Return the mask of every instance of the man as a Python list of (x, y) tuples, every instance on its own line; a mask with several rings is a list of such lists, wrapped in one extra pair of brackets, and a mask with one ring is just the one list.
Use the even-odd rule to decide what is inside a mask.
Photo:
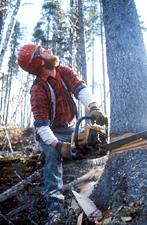
[[(18, 63), (21, 68), (33, 75), (37, 75), (37, 79), (35, 80), (31, 90), (31, 103), (33, 115), (35, 120), (34, 124), (43, 150), (45, 154), (46, 158), (44, 169), (44, 184), (43, 193), (46, 198), (46, 213), (51, 217), (56, 212), (61, 213), (64, 206), (64, 197), (62, 194), (62, 157), (67, 158), (71, 156), (70, 149), (70, 144), (71, 134), (74, 130), (73, 119), (74, 121), (76, 112), (74, 103), (71, 96), (71, 92), (79, 100), (83, 103), (84, 106), (90, 110), (90, 115), (95, 117), (97, 124), (103, 125), (107, 123), (107, 117), (98, 109), (98, 104), (94, 98), (89, 92), (84, 81), (80, 80), (73, 70), (67, 67), (58, 66), (59, 57), (52, 55), (51, 50), (45, 50), (41, 45), (41, 41), (36, 45), (31, 44), (23, 46), (19, 51), (18, 56)], [(53, 217), (55, 218), (57, 214)]]

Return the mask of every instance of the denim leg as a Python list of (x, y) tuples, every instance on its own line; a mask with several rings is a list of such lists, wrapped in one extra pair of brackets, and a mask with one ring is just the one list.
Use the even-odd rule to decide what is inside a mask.
[(46, 156), (44, 168), (44, 183), (43, 194), (46, 198), (46, 214), (56, 210), (56, 211), (60, 212), (63, 210), (64, 204), (64, 197), (62, 194), (62, 188), (63, 184), (62, 177), (62, 158), (58, 151), (53, 147), (50, 145), (46, 145), (41, 139), (40, 144), (41, 142), (41, 146)]
[[(45, 144), (42, 139), (40, 141), (41, 145), (46, 157), (45, 161), (44, 170), (44, 183), (43, 194), (46, 198), (46, 214), (56, 210), (56, 211), (60, 212), (63, 210), (64, 206), (64, 197), (62, 193), (63, 179), (62, 162), (63, 160), (60, 154), (55, 148), (50, 145)], [(73, 132), (74, 128), (70, 127), (72, 128), (57, 128), (53, 129), (53, 131), (55, 135), (58, 139), (59, 141), (63, 141), (70, 142), (71, 138), (71, 133)]]

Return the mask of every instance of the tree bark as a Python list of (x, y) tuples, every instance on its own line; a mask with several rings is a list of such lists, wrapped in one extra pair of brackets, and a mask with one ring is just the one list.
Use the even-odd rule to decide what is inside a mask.
[[(142, 200), (147, 204), (147, 189), (146, 185), (147, 167), (146, 159), (147, 157), (147, 149), (136, 149), (134, 150), (126, 151), (119, 154), (115, 154), (111, 156), (107, 162), (105, 169), (103, 173), (100, 178), (99, 182), (95, 185), (94, 189), (90, 197), (94, 202), (99, 209), (103, 212), (107, 210), (108, 208), (115, 212), (121, 207), (126, 207), (126, 214), (127, 212), (127, 207), (132, 204), (136, 204)], [(139, 218), (135, 218), (137, 222), (143, 215), (140, 207)], [(146, 224), (144, 223), (132, 223), (135, 224)], [(134, 211), (135, 213), (135, 208)], [(132, 213), (133, 215), (133, 210)]]
[(73, 43), (74, 31), (74, 27), (73, 24), (74, 26), (73, 11), (73, 6), (74, 8), (73, 0), (70, 0), (70, 37), (69, 52), (69, 67), (72, 68), (73, 68)]
[(79, 22), (80, 38), (80, 52), (81, 56), (82, 68), (82, 77), (83, 79), (86, 83), (87, 85), (87, 72), (86, 57), (85, 42), (85, 36), (84, 23), (83, 8), (83, 2), (82, 0), (78, 0), (78, 6), (79, 18)]
[(103, 8), (103, 15), (105, 28), (106, 42), (107, 61), (109, 81), (110, 85), (110, 90), (111, 118), (111, 133), (117, 133), (121, 134), (125, 132), (134, 132), (136, 133), (147, 129), (147, 90), (146, 86), (147, 82), (146, 52), (142, 34), (139, 22), (135, 5), (134, 0), (128, 1), (124, 0), (120, 1), (114, 0), (102, 0)]

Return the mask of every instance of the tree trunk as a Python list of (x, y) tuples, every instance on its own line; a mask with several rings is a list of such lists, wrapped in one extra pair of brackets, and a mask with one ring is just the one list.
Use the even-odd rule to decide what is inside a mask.
[(9, 79), (9, 87), (7, 101), (7, 107), (6, 111), (5, 124), (7, 125), (9, 113), (10, 97), (11, 92), (12, 80), (12, 67), (10, 72)]
[(87, 85), (87, 74), (86, 59), (85, 43), (85, 36), (84, 23), (83, 8), (83, 2), (82, 0), (78, 0), (78, 6), (79, 18), (79, 22), (80, 38), (80, 49), (82, 68), (82, 77), (83, 79), (86, 83)]
[[(8, 5), (7, 7), (8, 2), (5, 0), (1, 0), (0, 3), (0, 34), (2, 34), (2, 30), (4, 22), (5, 16), (6, 18), (7, 11), (9, 7)], [(2, 35), (1, 35), (0, 39), (0, 43), (1, 43)]]
[(130, 1), (122, 0), (123, 1), (111, 0), (102, 0), (103, 8), (103, 13), (105, 29), (107, 58), (108, 74), (110, 82), (110, 90), (111, 118), (111, 128), (110, 132), (118, 133), (120, 134), (126, 132), (139, 132), (147, 129), (147, 90), (146, 86), (147, 82), (146, 59), (146, 53), (145, 46), (143, 41), (143, 37), (140, 26), (135, 5), (134, 0)]
[(73, 68), (73, 43), (74, 29), (73, 27), (74, 23), (73, 14), (73, 0), (70, 0), (70, 37), (69, 52), (69, 67), (72, 68)]
[[(82, 73), (81, 71), (82, 78), (85, 82), (87, 85), (87, 71), (86, 56), (85, 41), (85, 37), (84, 22), (83, 7), (83, 0), (78, 0), (78, 5), (79, 21), (80, 37), (80, 50), (82, 69), (81, 67)], [(85, 116), (89, 115), (87, 111), (87, 109), (85, 109)], [(85, 120), (85, 124), (88, 124), (89, 122), (89, 120)]]
[(0, 58), (0, 70), (1, 70), (5, 54), (7, 51), (8, 46), (12, 35), (14, 30), (15, 25), (17, 16), (21, 3), (22, 0), (17, 0), (15, 8), (11, 17), (11, 19), (10, 23), (8, 27), (8, 29), (6, 33), (6, 37), (3, 44), (1, 53)]
[[(120, 1), (114, 0), (103, 0), (103, 12), (106, 37), (106, 45), (107, 57), (108, 73), (110, 81), (111, 105), (111, 133), (138, 132), (147, 129), (147, 108), (146, 104), (147, 100), (147, 94), (146, 85), (147, 81), (146, 66), (146, 52), (134, 2), (134, 1), (124, 0)], [(133, 144), (133, 150), (129, 150), (118, 154), (113, 154), (108, 160), (104, 171), (99, 181), (95, 186), (93, 191), (90, 197), (99, 209), (103, 212), (109, 209), (109, 217), (106, 221), (112, 221), (109, 223), (113, 224), (117, 221), (121, 224), (127, 224), (123, 221), (127, 221), (131, 224), (146, 224), (147, 200), (147, 187), (146, 183), (147, 169), (147, 149), (138, 148), (137, 144)]]
[(95, 82), (94, 77), (94, 32), (91, 34), (92, 38), (91, 36), (92, 42), (92, 94), (94, 95), (95, 84), (94, 86)]
[(9, 78), (8, 80), (8, 74), (6, 80), (7, 78), (6, 83), (5, 89), (6, 87), (5, 93), (4, 102), (3, 115), (3, 121), (5, 121), (6, 113), (7, 99), (9, 87), (9, 83), (8, 82)]
[[(100, 178), (99, 182), (95, 186), (93, 191), (90, 197), (94, 202), (99, 210), (103, 212), (107, 210), (111, 210), (109, 217), (115, 219), (115, 221), (121, 221), (121, 218), (126, 216), (126, 217), (130, 216), (132, 219), (130, 224), (146, 224), (147, 206), (147, 189), (146, 185), (147, 169), (147, 164), (146, 160), (147, 156), (147, 149), (138, 149), (134, 150), (130, 150), (119, 154), (112, 155), (109, 159), (107, 163), (104, 171)], [(118, 223), (121, 224), (127, 224), (125, 223)], [(111, 224), (116, 224), (112, 222)]]
[(1, 124), (2, 110), (3, 106), (3, 102), (4, 90), (4, 72), (2, 75), (1, 85), (2, 83), (1, 88), (1, 97), (0, 110), (0, 124)]
[[(100, 0), (100, 12), (101, 26), (100, 24), (101, 28), (101, 43), (102, 59), (102, 64), (103, 80), (103, 98), (104, 100), (103, 99), (102, 104), (104, 105), (104, 110), (105, 114), (107, 114), (106, 103), (106, 89), (105, 74), (105, 69), (104, 54), (104, 43), (103, 28), (103, 14), (102, 7), (102, 3)], [(103, 102), (104, 101), (104, 104)]]

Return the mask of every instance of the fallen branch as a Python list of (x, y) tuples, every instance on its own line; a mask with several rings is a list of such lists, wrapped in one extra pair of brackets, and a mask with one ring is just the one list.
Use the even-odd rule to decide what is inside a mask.
[(6, 216), (8, 219), (21, 212), (24, 210), (28, 209), (30, 206), (34, 204), (34, 200), (32, 203), (32, 201), (29, 203), (24, 205), (9, 212)]
[(94, 170), (93, 170), (86, 174), (81, 177), (80, 177), (73, 181), (63, 186), (62, 190), (65, 191), (70, 189), (80, 183), (86, 180), (88, 180), (92, 175), (93, 177), (96, 172), (100, 172), (101, 174), (102, 170), (103, 169), (96, 169)]
[(0, 202), (2, 202), (16, 195), (18, 191), (22, 190), (23, 189), (34, 181), (38, 179), (42, 176), (43, 170), (44, 169), (39, 169), (41, 170), (36, 171), (30, 176), (20, 182), (11, 188), (1, 194), (0, 195)]
[(0, 212), (0, 216), (6, 223), (10, 225), (15, 225), (9, 220), (7, 220), (9, 219)]
[[(94, 173), (100, 172), (101, 174), (102, 169), (95, 169), (97, 170), (93, 170), (79, 178), (78, 179), (71, 182), (63, 186), (62, 190), (65, 191), (70, 189), (76, 185), (90, 178), (96, 174)], [(7, 218), (10, 218), (19, 213), (23, 211), (24, 210), (28, 209), (31, 206), (29, 205), (33, 205), (35, 201), (34, 199), (33, 203), (31, 200), (31, 202), (24, 205), (18, 208), (11, 211), (7, 214)], [(43, 168), (40, 172), (41, 173), (43, 172)], [(15, 196), (16, 192), (16, 190), (14, 194)], [(5, 191), (4, 193), (1, 195), (4, 195)], [(21, 181), (19, 184), (22, 183)], [(14, 190), (15, 185), (13, 188)], [(10, 189), (7, 191), (8, 192)]]
[[(0, 202), (2, 202), (16, 195), (18, 191), (19, 191), (25, 188), (25, 187), (41, 177), (43, 173), (43, 169), (39, 169), (41, 170), (36, 171), (30, 176), (20, 182), (6, 191), (1, 194), (0, 195)], [(79, 178), (78, 179), (71, 182), (65, 185), (64, 185), (62, 190), (65, 191), (70, 189), (76, 185), (88, 179), (92, 176), (97, 172), (101, 172), (103, 170), (101, 169), (95, 169), (97, 170), (93, 170)]]

